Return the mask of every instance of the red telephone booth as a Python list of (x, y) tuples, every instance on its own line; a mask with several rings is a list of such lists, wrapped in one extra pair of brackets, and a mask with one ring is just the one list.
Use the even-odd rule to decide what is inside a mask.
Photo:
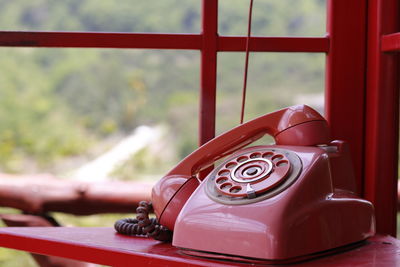
[[(335, 139), (347, 140), (350, 145), (360, 195), (373, 203), (375, 208), (377, 235), (369, 240), (367, 246), (303, 263), (304, 265), (319, 266), (326, 264), (363, 266), (372, 262), (394, 266), (400, 264), (400, 258), (397, 251), (400, 247), (400, 242), (392, 237), (396, 235), (396, 224), (399, 109), (398, 52), (400, 48), (400, 28), (399, 3), (395, 0), (327, 0), (327, 35), (320, 37), (251, 37), (249, 50), (253, 52), (302, 52), (326, 54), (325, 113)], [(57, 47), (143, 49), (167, 49), (196, 50), (201, 52), (201, 82), (199, 121), (199, 143), (204, 144), (215, 136), (217, 61), (217, 54), (223, 52), (244, 52), (246, 48), (246, 37), (222, 36), (218, 34), (218, 0), (202, 0), (202, 32), (198, 34), (163, 34), (64, 32), (0, 32), (0, 46), (21, 47)], [(132, 245), (127, 237), (115, 237), (113, 229), (51, 228), (5, 228), (0, 231), (0, 246), (29, 251), (34, 253), (58, 256), (108, 265), (125, 266), (129, 261), (146, 266), (182, 265), (205, 266), (241, 266), (242, 263), (226, 263), (182, 256), (171, 244), (160, 244), (153, 240), (139, 239)]]

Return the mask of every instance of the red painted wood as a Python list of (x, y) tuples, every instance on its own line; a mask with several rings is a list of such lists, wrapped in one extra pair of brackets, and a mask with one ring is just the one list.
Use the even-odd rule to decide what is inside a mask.
[[(186, 256), (180, 253), (178, 249), (174, 247), (169, 243), (163, 243), (148, 238), (128, 237), (116, 234), (112, 228), (90, 228), (34, 227), (29, 228), (22, 227), (0, 228), (0, 246), (42, 254), (63, 257), (100, 264), (116, 266), (238, 266), (250, 266), (236, 262), (215, 261), (206, 259)], [(295, 266), (400, 266), (400, 256), (398, 252), (400, 248), (400, 241), (388, 236), (375, 236), (362, 246), (348, 251), (319, 258), (301, 263)]]
[[(33, 252), (38, 254), (55, 255), (62, 257), (95, 263), (113, 266), (130, 266), (129, 263), (136, 266), (208, 266), (232, 266), (230, 265), (208, 260), (201, 260), (187, 256), (181, 255), (176, 248), (172, 247), (170, 243), (164, 243), (147, 238), (134, 238), (116, 234), (114, 229), (110, 228), (88, 228), (34, 227), (26, 228), (20, 227), (10, 228), (2, 228), (0, 231), (0, 246)], [(248, 266), (239, 264), (236, 266)]]
[(99, 33), (95, 32), (26, 32), (4, 31), (0, 31), (0, 46), (23, 47), (71, 47), (84, 48), (88, 47), (95, 48), (137, 48), (160, 49), (188, 49), (197, 50), (202, 48), (202, 39), (201, 35), (195, 34), (158, 34), (136, 33), (109, 33), (103, 32)]
[(366, 117), (365, 131), (366, 135), (365, 144), (365, 179), (364, 196), (374, 204), (376, 216), (378, 233), (396, 235), (397, 178), (399, 126), (399, 94), (398, 65), (398, 55), (393, 53), (382, 53), (380, 48), (382, 35), (399, 31), (399, 5), (398, 0), (370, 0), (369, 4), (368, 25), (369, 30), (368, 39), (368, 59), (366, 105), (365, 113)]
[(201, 54), (201, 69), (200, 84), (201, 88), (200, 93), (199, 131), (199, 146), (214, 138), (215, 134), (216, 108), (216, 92), (217, 70), (217, 48), (218, 26), (218, 0), (203, 0), (202, 9), (202, 25), (203, 47)]
[(381, 50), (386, 52), (395, 51), (400, 51), (400, 32), (399, 32), (391, 34), (383, 35), (381, 39)]
[[(250, 51), (257, 52), (324, 52), (324, 53), (329, 51), (329, 37), (319, 37), (321, 38), (313, 37), (251, 37), (250, 46)], [(235, 52), (245, 51), (246, 47), (246, 37), (220, 36), (218, 39), (218, 51)]]
[(325, 110), (325, 114), (331, 127), (334, 138), (348, 141), (350, 146), (357, 181), (358, 189), (362, 191), (363, 176), (364, 130), (364, 99), (366, 60), (365, 61), (366, 46), (365, 42), (366, 34), (365, 24), (366, 18), (366, 1), (352, 0), (328, 0), (328, 15), (327, 28), (330, 41), (330, 49), (327, 56)]

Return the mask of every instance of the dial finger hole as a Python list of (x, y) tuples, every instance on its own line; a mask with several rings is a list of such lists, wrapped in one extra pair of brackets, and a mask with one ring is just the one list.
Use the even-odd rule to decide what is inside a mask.
[(230, 183), (225, 183), (221, 185), (220, 188), (222, 190), (229, 190), (232, 186), (232, 184)]
[(249, 158), (246, 156), (242, 156), (240, 157), (236, 160), (240, 163), (245, 161)]
[(287, 160), (281, 160), (277, 162), (276, 165), (278, 167), (285, 166), (289, 163), (288, 162)]
[(217, 179), (216, 178), (216, 183), (221, 184), (225, 183), (228, 179), (227, 177), (221, 177)]
[(242, 187), (238, 186), (234, 186), (228, 190), (230, 191), (228, 192), (235, 193), (236, 193), (242, 190)]
[(254, 159), (252, 158), (257, 158), (261, 157), (261, 153), (257, 152), (253, 153), (250, 155), (250, 159), (251, 158)]
[(218, 172), (219, 177), (220, 176), (226, 176), (230, 174), (230, 171), (225, 169), (224, 169)]
[(262, 157), (265, 158), (269, 158), (273, 156), (273, 152), (267, 152), (263, 154)]
[(235, 168), (234, 167), (238, 164), (234, 162), (230, 162), (226, 164), (225, 167), (229, 169)]
[(278, 155), (273, 156), (272, 159), (274, 162), (278, 161), (284, 158), (283, 157), (283, 156), (278, 154)]

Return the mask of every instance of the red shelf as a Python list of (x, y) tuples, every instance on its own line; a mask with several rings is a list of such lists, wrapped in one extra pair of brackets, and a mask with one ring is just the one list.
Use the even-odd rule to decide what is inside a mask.
[[(0, 246), (15, 249), (41, 254), (57, 256), (100, 264), (116, 266), (125, 266), (129, 263), (134, 263), (138, 266), (250, 266), (245, 264), (209, 260), (186, 256), (180, 253), (178, 249), (167, 243), (163, 243), (146, 238), (127, 237), (116, 234), (112, 228), (79, 228), (57, 227), (11, 227), (0, 229)], [(295, 266), (400, 266), (400, 256), (398, 252), (400, 248), (400, 241), (390, 236), (375, 236), (367, 241), (365, 245), (349, 251), (323, 257), (298, 264)]]

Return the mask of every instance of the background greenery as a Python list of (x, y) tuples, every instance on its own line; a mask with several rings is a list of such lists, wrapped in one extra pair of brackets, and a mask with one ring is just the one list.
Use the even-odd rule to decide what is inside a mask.
[[(197, 147), (197, 123), (199, 95), (199, 73), (200, 55), (198, 51), (184, 51), (88, 49), (8, 48), (0, 48), (0, 172), (24, 173), (49, 172), (60, 175), (92, 158), (140, 125), (162, 125), (166, 130), (165, 140), (170, 144), (165, 162), (151, 160), (144, 150), (115, 172), (123, 179), (132, 179), (131, 172), (135, 171), (135, 177), (139, 177), (141, 172), (159, 174)], [(200, 33), (201, 0), (174, 0), (152, 1), (126, 0), (113, 1), (77, 0), (38, 0), (34, 1), (16, 0), (0, 0), (0, 30), (81, 31), (152, 32)], [(246, 120), (254, 117), (293, 104), (306, 103), (321, 108), (313, 99), (323, 94), (325, 54), (287, 53), (253, 53), (250, 59)], [(254, 5), (253, 22), (253, 35), (270, 36), (325, 36), (325, 0), (257, 0)], [(238, 124), (239, 119), (244, 59), (244, 53), (219, 53), (218, 58), (217, 111), (217, 132), (220, 133)], [(219, 0), (219, 31), (221, 35), (245, 35), (247, 27), (248, 0)], [(15, 254), (4, 254), (2, 249), (0, 253), (0, 266), (28, 266), (27, 262), (14, 264), (9, 261)], [(63, 217), (63, 221), (87, 225), (85, 221)]]
[[(0, 78), (0, 172), (28, 172), (47, 171), (59, 173), (66, 170), (62, 168), (64, 160), (84, 155), (91, 158), (91, 148), (111, 136), (123, 136), (129, 133), (138, 125), (166, 124), (175, 136), (170, 140), (175, 143), (178, 158), (185, 156), (196, 147), (199, 80), (199, 51), (124, 50), (102, 49), (0, 48), (0, 59), (2, 63)], [(30, 2), (21, 0), (10, 1), (0, 0), (0, 30), (106, 31), (133, 32), (177, 32), (200, 33), (201, 2), (197, 0), (134, 1), (130, 0), (113, 1), (75, 0), (62, 1), (39, 0)], [(295, 103), (297, 96), (306, 93), (322, 92), (324, 76), (324, 54), (315, 54), (256, 53), (251, 55), (246, 119)], [(320, 0), (286, 1), (258, 0), (254, 4), (253, 35), (323, 36), (324, 32), (325, 2)], [(218, 101), (217, 128), (219, 133), (238, 124), (244, 57), (243, 53), (220, 53), (218, 57)], [(219, 32), (225, 35), (240, 35), (246, 33), (248, 2), (241, 0), (220, 1)]]

